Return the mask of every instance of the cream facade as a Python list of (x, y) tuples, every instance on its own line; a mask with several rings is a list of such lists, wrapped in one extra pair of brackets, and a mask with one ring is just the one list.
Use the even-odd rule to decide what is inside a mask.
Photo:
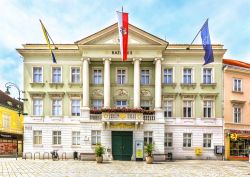
[[(56, 44), (57, 49), (54, 50), (58, 64), (52, 64), (51, 57), (46, 45), (34, 44), (27, 44), (17, 51), (24, 57), (24, 82), (25, 96), (29, 101), (24, 104), (24, 109), (29, 115), (25, 117), (24, 126), (24, 152), (49, 152), (55, 149), (59, 150), (59, 154), (66, 152), (68, 157), (72, 157), (74, 151), (86, 153), (92, 153), (97, 142), (105, 146), (106, 150), (105, 159), (136, 160), (135, 146), (140, 141), (146, 143), (152, 142), (155, 146), (155, 158), (164, 159), (164, 154), (172, 153), (174, 159), (215, 159), (219, 157), (214, 154), (214, 146), (224, 144), (223, 133), (223, 116), (222, 112), (223, 94), (223, 84), (222, 59), (225, 52), (222, 45), (213, 45), (215, 62), (202, 67), (204, 51), (201, 45), (192, 45), (190, 50), (186, 50), (187, 45), (181, 44), (171, 44), (132, 25), (129, 25), (129, 39), (128, 62), (121, 62), (119, 50), (117, 23), (72, 44)], [(202, 153), (197, 155), (196, 148), (202, 149)], [(114, 109), (114, 107), (125, 108), (127, 109)], [(142, 112), (140, 108), (147, 110)]]

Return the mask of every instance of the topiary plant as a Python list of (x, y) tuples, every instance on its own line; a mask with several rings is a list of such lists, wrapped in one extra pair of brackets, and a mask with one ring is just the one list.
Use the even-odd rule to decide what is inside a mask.
[(95, 146), (95, 151), (96, 157), (103, 157), (101, 156), (105, 153), (103, 145), (102, 147), (101, 144), (97, 144), (96, 148)]

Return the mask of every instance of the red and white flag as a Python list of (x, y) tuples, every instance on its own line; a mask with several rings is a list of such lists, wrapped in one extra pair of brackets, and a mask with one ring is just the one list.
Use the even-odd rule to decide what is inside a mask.
[(127, 60), (128, 41), (128, 13), (121, 12), (117, 11), (118, 21), (118, 29), (119, 35), (120, 49), (122, 57), (122, 60), (125, 61)]

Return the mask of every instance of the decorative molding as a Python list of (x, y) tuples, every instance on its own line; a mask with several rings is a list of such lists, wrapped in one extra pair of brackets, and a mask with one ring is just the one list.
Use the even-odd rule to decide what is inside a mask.
[(151, 97), (152, 95), (150, 91), (145, 89), (143, 89), (140, 91), (140, 95), (143, 97)]
[(67, 92), (67, 94), (69, 97), (70, 98), (76, 97), (81, 98), (82, 97), (82, 93), (80, 92)]
[(176, 98), (178, 94), (176, 93), (163, 93), (162, 96), (163, 96), (163, 100), (175, 99)]
[(44, 87), (45, 85), (44, 81), (43, 83), (38, 83), (32, 82), (30, 83), (31, 87)]
[(187, 87), (188, 88), (192, 87), (194, 89), (196, 87), (196, 83), (192, 83), (188, 84), (184, 83), (182, 83), (180, 84), (181, 88)]
[(92, 95), (94, 97), (103, 97), (103, 95), (104, 95), (102, 90), (98, 89), (94, 89), (96, 90), (93, 90)]
[(231, 100), (231, 103), (234, 105), (244, 105), (246, 101), (240, 100)]
[(82, 84), (84, 84), (82, 82), (78, 83), (75, 83), (72, 82), (68, 83), (68, 84), (70, 88), (73, 87), (78, 87), (82, 88)]
[(212, 83), (208, 84), (204, 83), (201, 83), (200, 86), (202, 89), (208, 87), (212, 87), (214, 90), (215, 88), (217, 84), (218, 83)]
[(204, 100), (213, 100), (217, 97), (218, 93), (200, 93), (201, 98)]
[(164, 88), (165, 87), (172, 87), (174, 89), (176, 87), (177, 83), (162, 83), (162, 87)]
[(65, 94), (65, 92), (48, 92), (48, 94), (51, 98), (56, 97), (63, 98)]
[(197, 95), (197, 93), (180, 93), (180, 95), (182, 98), (183, 99), (195, 99), (195, 98)]
[(117, 90), (115, 95), (117, 96), (124, 97), (128, 96), (128, 92), (126, 90), (122, 89), (119, 89)]
[(34, 91), (30, 91), (28, 92), (32, 98), (35, 97), (40, 97), (44, 98), (46, 93), (44, 92)]

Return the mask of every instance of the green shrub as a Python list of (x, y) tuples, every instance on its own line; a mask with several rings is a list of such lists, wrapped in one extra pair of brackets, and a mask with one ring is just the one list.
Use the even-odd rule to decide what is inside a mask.
[(152, 152), (154, 151), (154, 145), (152, 143), (148, 143), (150, 144), (147, 144), (145, 148), (145, 152), (148, 156), (152, 156)]
[(105, 152), (103, 145), (102, 147), (101, 144), (97, 144), (96, 148), (95, 146), (95, 151), (96, 157), (101, 157)]

